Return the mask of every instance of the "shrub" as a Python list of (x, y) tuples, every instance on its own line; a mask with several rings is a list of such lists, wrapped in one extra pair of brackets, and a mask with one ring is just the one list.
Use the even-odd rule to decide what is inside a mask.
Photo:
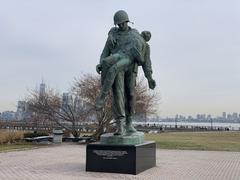
[(6, 143), (7, 140), (6, 133), (4, 133), (0, 131), (0, 144), (2, 144)]
[(24, 136), (22, 135), (25, 134), (21, 131), (17, 131), (13, 130), (14, 131), (8, 130), (0, 130), (0, 144), (11, 143), (12, 143), (22, 140)]

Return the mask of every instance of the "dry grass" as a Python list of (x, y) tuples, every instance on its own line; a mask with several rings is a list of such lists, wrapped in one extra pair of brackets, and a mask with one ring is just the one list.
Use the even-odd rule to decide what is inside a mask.
[(25, 150), (29, 149), (42, 147), (46, 147), (46, 145), (42, 145), (30, 143), (25, 143), (27, 142), (22, 141), (24, 137), (24, 131), (8, 130), (0, 130), (0, 153), (3, 152), (13, 151), (18, 150)]
[(0, 144), (11, 144), (15, 142), (17, 142), (23, 139), (24, 135), (24, 132), (23, 131), (7, 130), (0, 130)]

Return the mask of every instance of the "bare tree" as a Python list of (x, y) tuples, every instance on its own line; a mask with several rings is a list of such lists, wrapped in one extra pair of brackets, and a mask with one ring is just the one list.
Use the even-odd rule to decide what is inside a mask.
[[(78, 78), (75, 78), (72, 88), (72, 91), (90, 104), (94, 107), (97, 95), (99, 95), (100, 89), (101, 87), (100, 82), (100, 78), (101, 77), (90, 74), (85, 74)], [(155, 114), (157, 110), (156, 108), (158, 103), (160, 99), (157, 93), (151, 93), (146, 83), (144, 83), (143, 77), (142, 79), (141, 79), (137, 81), (135, 91), (136, 89), (136, 114), (144, 114), (145, 116), (151, 114), (151, 115)], [(113, 120), (111, 107), (112, 105), (112, 97), (111, 92), (108, 97), (102, 110), (100, 111), (95, 111), (93, 108), (92, 113), (96, 114), (97, 125), (97, 129), (94, 135), (93, 136), (98, 139), (105, 129), (107, 131), (111, 128), (110, 123)]]
[(84, 121), (88, 118), (86, 118), (89, 114), (89, 110), (84, 104), (80, 102), (78, 102), (82, 100), (77, 96), (73, 95), (71, 99), (65, 103), (62, 99), (62, 98), (59, 93), (56, 92), (52, 89), (47, 89), (44, 94), (38, 94), (40, 93), (36, 90), (32, 90), (27, 97), (27, 101), (29, 105), (30, 110), (34, 113), (35, 117), (34, 116), (35, 120), (47, 121), (49, 123), (53, 122), (54, 123), (59, 126), (69, 131), (76, 137), (80, 136), (80, 132), (77, 126), (79, 123)]
[[(101, 86), (100, 83), (100, 78), (101, 77), (90, 74), (85, 74), (78, 78), (75, 78), (74, 83), (72, 87), (72, 91), (77, 95), (83, 99), (94, 107), (96, 98), (100, 91)], [(97, 111), (93, 108), (91, 112), (95, 114), (96, 118), (96, 131), (93, 135), (94, 138), (98, 139), (100, 136), (104, 131), (108, 131), (110, 127), (109, 124), (112, 119), (113, 119), (112, 115), (111, 106), (111, 101), (112, 99), (110, 94), (106, 100), (105, 104), (101, 111)]]
[[(112, 96), (110, 92), (105, 102), (104, 106), (101, 111), (96, 111), (94, 107), (97, 95), (99, 95), (100, 90), (101, 86), (100, 81), (100, 77), (95, 75), (89, 74), (85, 74), (78, 78), (75, 78), (73, 84), (71, 88), (71, 96), (68, 101), (64, 101), (61, 95), (57, 92), (52, 89), (47, 89), (44, 94), (40, 94), (37, 90), (32, 90), (27, 97), (27, 101), (29, 105), (30, 110), (34, 112), (35, 117), (33, 118), (36, 123), (53, 123), (71, 132), (76, 137), (80, 135), (80, 132), (77, 126), (81, 123), (87, 123), (91, 118), (96, 120), (93, 125), (96, 130), (97, 131), (93, 134), (93, 138), (98, 139), (102, 133), (111, 131), (112, 128), (111, 123), (113, 123), (112, 110)], [(146, 116), (152, 114), (156, 113), (156, 106), (159, 100), (157, 93), (150, 92), (148, 87), (144, 80), (140, 78), (137, 82), (135, 90), (136, 90), (136, 115), (140, 115), (142, 114)]]
[(135, 90), (136, 94), (136, 103), (135, 110), (136, 115), (145, 114), (146, 116), (151, 115), (155, 115), (157, 112), (157, 108), (160, 101), (160, 97), (158, 92), (150, 90), (148, 86), (145, 82), (143, 78), (138, 78), (136, 84)]

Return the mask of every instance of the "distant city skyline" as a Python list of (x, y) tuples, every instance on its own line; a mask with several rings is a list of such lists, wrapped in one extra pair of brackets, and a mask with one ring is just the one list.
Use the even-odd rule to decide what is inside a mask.
[[(218, 117), (223, 112), (240, 112), (240, 70), (240, 1), (232, 0), (218, 0), (186, 1), (182, 0), (160, 1), (125, 0), (119, 1), (103, 0), (81, 1), (73, 0), (68, 2), (61, 0), (24, 1), (10, 0), (0, 2), (0, 62), (1, 66), (0, 75), (0, 112), (7, 110), (16, 110), (18, 100), (23, 100), (29, 89), (33, 89), (43, 80), (49, 86), (63, 92), (67, 92), (74, 78), (84, 73), (96, 74), (95, 68), (106, 40), (108, 31), (113, 25), (113, 14), (120, 9), (127, 10), (130, 20), (135, 23), (129, 25), (141, 31), (148, 30), (152, 32), (152, 38), (149, 43), (151, 48), (151, 56), (153, 67), (153, 76), (157, 82), (157, 91), (161, 97), (161, 102), (158, 108), (158, 115), (164, 117), (172, 117), (179, 113), (185, 116), (199, 114), (211, 114)], [(143, 74), (140, 67), (139, 77)]]
[[(236, 112), (222, 112), (221, 115), (214, 116), (211, 114), (200, 113), (193, 115), (188, 115), (176, 114), (174, 118), (174, 115), (173, 117), (169, 116), (163, 117), (156, 115), (155, 116), (155, 117), (164, 118), (168, 119), (168, 118), (172, 119), (185, 120), (209, 120), (213, 118), (217, 119), (228, 120), (240, 120), (240, 113)], [(22, 100), (18, 100), (17, 102), (17, 106), (15, 111), (13, 110), (8, 110), (1, 112), (0, 110), (0, 119), (7, 120), (7, 119), (12, 120), (10, 119), (22, 120), (26, 118), (30, 118), (31, 117), (31, 113), (28, 108), (28, 104), (27, 101)], [(71, 94), (68, 92), (62, 92), (62, 99), (64, 104), (66, 104), (71, 101), (73, 100)], [(43, 80), (42, 81), (39, 85), (39, 87), (40, 88), (36, 89), (39, 93), (40, 96), (43, 96), (45, 94), (47, 86), (46, 85)]]

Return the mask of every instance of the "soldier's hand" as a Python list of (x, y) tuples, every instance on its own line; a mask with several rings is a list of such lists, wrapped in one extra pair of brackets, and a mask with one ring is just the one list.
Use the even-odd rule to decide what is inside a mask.
[(154, 89), (156, 86), (156, 82), (154, 81), (156, 80), (150, 79), (149, 78), (148, 83), (150, 89)]
[(96, 70), (98, 74), (101, 74), (102, 67), (101, 64), (99, 64), (96, 66)]

